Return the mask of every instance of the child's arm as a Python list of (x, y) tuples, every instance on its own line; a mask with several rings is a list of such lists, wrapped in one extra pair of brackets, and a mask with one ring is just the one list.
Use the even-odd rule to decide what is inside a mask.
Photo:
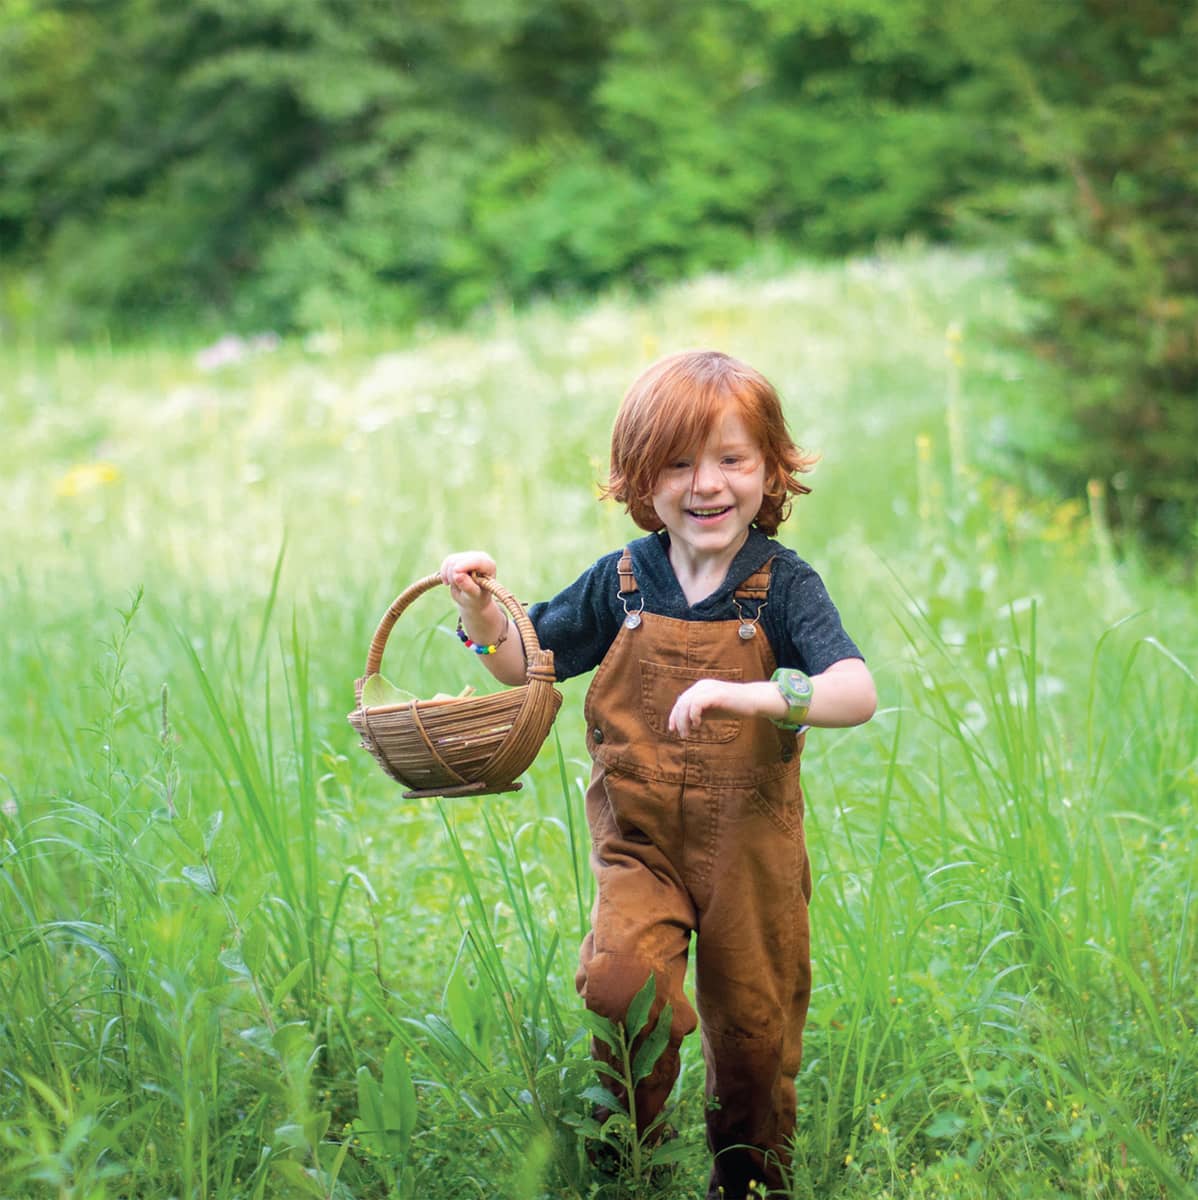
[(522, 685), (526, 679), (526, 656), (517, 628), (503, 607), (472, 576), (478, 574), (494, 579), (497, 565), (490, 556), (478, 550), (450, 554), (443, 562), (438, 573), (449, 587), (451, 596), (458, 608), (463, 629), (472, 642), (480, 646), (496, 645), (495, 653), (478, 655), (484, 666), (501, 682), (510, 686)]
[[(690, 686), (678, 698), (669, 716), (669, 729), (684, 739), (700, 725), (705, 716), (730, 716), (784, 719), (789, 709), (777, 685), (769, 681), (739, 683), (706, 678)], [(869, 721), (876, 709), (876, 690), (871, 674), (863, 661), (856, 658), (847, 658), (834, 663), (821, 673), (811, 677), (813, 692), (805, 723), (816, 727), (849, 727)]]

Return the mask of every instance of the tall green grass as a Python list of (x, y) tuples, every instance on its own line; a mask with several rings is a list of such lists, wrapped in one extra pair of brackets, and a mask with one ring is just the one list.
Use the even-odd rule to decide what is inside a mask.
[[(468, 335), (428, 331), (401, 348), (352, 338), (289, 347), (207, 374), (179, 351), (117, 355), (45, 350), (0, 362), (7, 571), (0, 580), (0, 1197), (128, 1198), (693, 1197), (706, 1177), (699, 1048), (686, 1046), (669, 1164), (625, 1153), (613, 1175), (590, 1166), (596, 1086), (572, 975), (591, 897), (581, 800), (587, 772), (579, 709), (586, 681), (567, 682), (561, 718), (520, 793), (477, 801), (407, 802), (359, 748), (344, 719), (375, 623), (393, 596), (456, 547), (490, 548), (506, 585), (528, 599), (548, 594), (635, 530), (593, 496), (618, 395), (645, 361), (680, 346), (714, 344), (751, 360), (779, 383), (799, 439), (824, 458), (783, 537), (819, 568), (878, 677), (883, 708), (865, 729), (811, 734), (805, 762), (816, 984), (801, 1078), (791, 1197), (1193, 1196), (1198, 1122), (1194, 818), (1198, 775), (1198, 623), (1188, 594), (1113, 558), (1095, 497), (1048, 501), (996, 477), (996, 443), (1036, 416), (1036, 395), (1053, 380), (1006, 346), (1022, 316), (994, 260), (914, 253), (780, 275), (706, 278), (655, 299), (498, 317)], [(387, 675), (419, 693), (483, 682), (453, 636), (448, 598), (433, 591), (402, 616), (384, 656)]]

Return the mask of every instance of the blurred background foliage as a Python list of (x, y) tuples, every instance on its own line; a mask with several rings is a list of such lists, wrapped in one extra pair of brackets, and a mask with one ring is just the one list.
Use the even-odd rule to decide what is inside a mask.
[(489, 305), (648, 287), (688, 275), (786, 256), (837, 256), (909, 237), (1006, 244), (1032, 311), (1030, 338), (1066, 381), (1024, 449), (1029, 466), (1075, 492), (1091, 478), (1111, 485), (1120, 517), (1162, 543), (1192, 547), (1198, 509), (1198, 5), (1169, 0), (693, 0), (188, 0), (3, 0), (0, 8), (0, 318), (6, 331), (54, 341), (270, 329), (287, 332), (459, 319)]

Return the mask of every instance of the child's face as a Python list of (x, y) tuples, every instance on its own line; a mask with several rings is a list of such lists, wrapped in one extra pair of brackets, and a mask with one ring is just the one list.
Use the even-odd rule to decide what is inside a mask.
[(704, 562), (730, 560), (746, 539), (748, 529), (761, 508), (764, 492), (765, 464), (763, 451), (749, 433), (737, 409), (730, 404), (715, 424), (705, 444), (696, 452), (685, 453), (667, 464), (659, 476), (652, 497), (653, 508), (671, 536), (671, 548), (687, 556), (692, 566), (701, 566)]

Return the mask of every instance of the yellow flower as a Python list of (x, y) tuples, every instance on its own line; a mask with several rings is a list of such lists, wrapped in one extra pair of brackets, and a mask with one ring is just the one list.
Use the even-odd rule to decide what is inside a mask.
[(58, 496), (73, 497), (117, 481), (120, 477), (120, 470), (112, 463), (99, 463), (78, 464), (72, 467), (56, 483), (55, 492)]

